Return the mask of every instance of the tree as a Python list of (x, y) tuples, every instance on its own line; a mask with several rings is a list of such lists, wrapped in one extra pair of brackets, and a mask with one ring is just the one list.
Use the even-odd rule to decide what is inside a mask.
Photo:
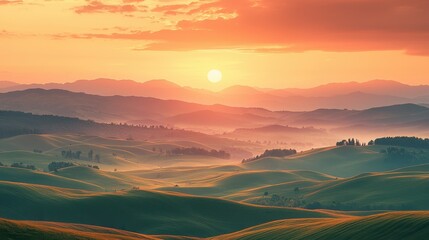
[(91, 161), (93, 160), (93, 150), (91, 149), (88, 153), (88, 160)]
[(80, 151), (76, 151), (75, 153), (75, 157), (76, 159), (80, 159), (80, 157), (82, 152)]
[(295, 187), (294, 190), (295, 194), (298, 194), (300, 191), (299, 187)]
[(99, 154), (96, 154), (95, 157), (95, 161), (98, 163), (100, 163), (100, 160), (101, 158)]

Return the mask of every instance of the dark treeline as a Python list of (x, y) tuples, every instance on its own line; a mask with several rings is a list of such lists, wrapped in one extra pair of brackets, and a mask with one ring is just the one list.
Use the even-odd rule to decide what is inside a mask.
[(70, 150), (66, 151), (66, 150), (61, 151), (61, 154), (63, 158), (70, 159), (83, 160), (94, 161), (98, 163), (102, 162), (101, 161), (101, 157), (100, 154), (94, 154), (94, 152), (92, 149), (88, 151), (86, 159), (85, 157), (82, 157), (82, 151), (74, 151)]
[(418, 160), (418, 153), (404, 149), (405, 148), (391, 147), (386, 148), (388, 149), (382, 150), (380, 152), (386, 154), (388, 160), (403, 161), (414, 161)]
[(422, 148), (429, 148), (429, 140), (428, 138), (424, 139), (415, 137), (385, 137), (383, 138), (379, 138), (374, 141), (375, 146), (376, 145), (383, 145), (398, 146), (403, 147)]
[(353, 138), (349, 138), (349, 139), (340, 141), (336, 143), (336, 146), (364, 146), (365, 144), (360, 142), (360, 140)]
[(230, 154), (222, 150), (208, 150), (201, 148), (197, 148), (194, 147), (190, 148), (176, 148), (166, 152), (168, 153), (166, 154), (175, 155), (192, 155), (209, 156), (224, 159), (228, 159), (231, 157)]
[(95, 165), (86, 165), (78, 164), (70, 162), (51, 162), (48, 166), (48, 170), (51, 172), (55, 172), (61, 169), (74, 166), (83, 166), (96, 169), (100, 169), (99, 166)]
[(75, 152), (70, 150), (66, 151), (64, 149), (61, 153), (61, 154), (63, 158), (72, 159), (80, 159), (81, 157), (82, 152), (80, 151), (75, 151)]
[(9, 137), (28, 134), (70, 134), (91, 135), (103, 137), (113, 137), (132, 140), (133, 139), (143, 140), (151, 138), (161, 139), (188, 138), (193, 137), (211, 139), (214, 138), (205, 134), (181, 129), (175, 129), (160, 125), (133, 125), (122, 123), (98, 123), (91, 120), (82, 120), (77, 118), (48, 115), (38, 115), (15, 111), (0, 111), (0, 138), (4, 138)]
[(34, 165), (24, 164), (22, 162), (20, 163), (15, 163), (11, 164), (10, 168), (11, 167), (16, 168), (21, 168), (25, 169), (36, 170), (36, 167)]
[(274, 194), (270, 196), (267, 191), (263, 196), (255, 199), (251, 202), (258, 205), (272, 206), (289, 207), (295, 208), (318, 209), (325, 209), (345, 211), (359, 211), (382, 210), (417, 210), (415, 207), (409, 204), (403, 204), (399, 203), (395, 204), (385, 204), (381, 203), (365, 204), (360, 204), (357, 202), (347, 202), (343, 203), (338, 201), (327, 202), (311, 201), (305, 199), (304, 195), (300, 194), (299, 191), (295, 191), (295, 193), (289, 196), (285, 196)]
[[(36, 170), (36, 168), (34, 165), (26, 164), (25, 164), (21, 162), (19, 163), (13, 163), (9, 166), (15, 168), (29, 169), (32, 170)], [(0, 167), (6, 167), (8, 166), (0, 162)]]
[(37, 134), (41, 133), (39, 130), (35, 129), (18, 127), (10, 126), (9, 127), (2, 124), (2, 126), (0, 126), (0, 138), (7, 138), (16, 136), (20, 135), (33, 134)]
[(255, 156), (255, 157), (247, 159), (243, 159), (242, 162), (243, 163), (254, 161), (262, 158), (269, 157), (284, 157), (296, 154), (298, 152), (294, 149), (272, 149), (270, 150), (265, 150), (265, 152), (263, 154)]
[(55, 172), (59, 170), (60, 169), (69, 167), (73, 166), (77, 166), (73, 163), (69, 162), (51, 162), (48, 166), (48, 170), (51, 172)]

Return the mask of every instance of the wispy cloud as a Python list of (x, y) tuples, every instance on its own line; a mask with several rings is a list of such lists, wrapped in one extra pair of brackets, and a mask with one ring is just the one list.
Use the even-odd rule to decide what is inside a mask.
[(98, 0), (88, 0), (86, 5), (79, 6), (75, 8), (74, 9), (75, 12), (80, 14), (85, 13), (101, 13), (105, 12), (110, 13), (129, 13), (146, 11), (147, 6), (143, 6), (138, 3), (143, 3), (143, 0), (124, 0), (116, 4), (108, 4)]
[(24, 2), (21, 0), (0, 0), (0, 5), (13, 4), (20, 4)]
[[(67, 36), (74, 38), (96, 38), (142, 40), (153, 42), (142, 48), (146, 50), (191, 50), (224, 48), (233, 49), (244, 49), (262, 52), (280, 52), (313, 50), (332, 51), (339, 51), (403, 50), (410, 54), (429, 54), (429, 2), (425, 0), (354, 0), (348, 1), (326, 0), (202, 0), (186, 4), (166, 4), (144, 9), (152, 13), (162, 13), (168, 20), (169, 16), (175, 19), (174, 26), (167, 29), (156, 31), (138, 31), (73, 34)], [(118, 13), (140, 11), (134, 3), (141, 1), (125, 0), (115, 5), (104, 4), (99, 1), (89, 1), (86, 6), (77, 7), (75, 11), (79, 13), (100, 12), (109, 12)]]

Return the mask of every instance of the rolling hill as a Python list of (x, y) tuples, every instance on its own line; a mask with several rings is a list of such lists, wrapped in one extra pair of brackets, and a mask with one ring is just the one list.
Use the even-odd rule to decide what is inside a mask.
[(96, 185), (83, 181), (78, 176), (78, 179), (74, 179), (58, 176), (56, 175), (38, 171), (34, 171), (26, 169), (13, 168), (9, 167), (0, 167), (0, 181), (4, 181), (25, 183), (57, 187), (66, 188), (83, 190), (92, 191), (103, 191), (103, 189)]
[(277, 221), (253, 227), (231, 234), (219, 236), (213, 239), (224, 240), (232, 240), (239, 239), (243, 240), (258, 239), (288, 239), (293, 240), (316, 239), (322, 240), (339, 239), (349, 239), (353, 240), (364, 239), (381, 239), (400, 240), (425, 239), (429, 231), (429, 216), (428, 212), (394, 212), (365, 217), (355, 217), (336, 219), (311, 219), (285, 220)]
[[(281, 169), (318, 171), (323, 173), (341, 177), (349, 177), (367, 172), (379, 172), (393, 170), (397, 168), (415, 165), (420, 163), (414, 161), (405, 159), (402, 161), (389, 161), (381, 151), (389, 146), (371, 146), (361, 147), (345, 146), (343, 147), (331, 147), (311, 150), (303, 152), (284, 158), (265, 158), (243, 164), (243, 167), (256, 170), (277, 170)], [(422, 156), (423, 162), (428, 157), (429, 152), (424, 150), (417, 150)]]
[[(51, 222), (29, 221), (17, 221), (4, 219), (0, 219), (0, 238), (5, 239), (21, 239), (44, 240), (56, 240), (60, 239), (65, 240), (119, 240), (117, 239), (126, 240), (159, 240), (165, 238), (161, 238), (114, 229), (80, 224), (71, 224)], [(189, 239), (191, 238), (177, 237), (177, 239)]]
[[(241, 171), (231, 173), (221, 174), (215, 177), (206, 178), (193, 180), (189, 183), (187, 185), (173, 188), (159, 188), (159, 190), (177, 192), (203, 196), (220, 197), (230, 199), (234, 196), (233, 200), (238, 200), (237, 195), (241, 195), (241, 191), (249, 191), (252, 189), (257, 189), (261, 187), (265, 187), (285, 183), (301, 184), (304, 182), (317, 183), (324, 181), (335, 179), (335, 177), (308, 171)], [(262, 196), (264, 192), (259, 191), (258, 196)]]
[(71, 222), (116, 228), (148, 234), (181, 235), (205, 237), (228, 233), (256, 225), (279, 219), (298, 218), (324, 218), (337, 216), (325, 212), (283, 208), (263, 207), (216, 199), (138, 190), (133, 191), (99, 194), (89, 192), (77, 193), (75, 191), (59, 188), (19, 183), (5, 182), (0, 182), (0, 203), (3, 207), (0, 211), (0, 216), (6, 218), (44, 221)]
[[(319, 219), (310, 218), (304, 219), (299, 219), (279, 220), (263, 224), (232, 233), (211, 238), (215, 240), (258, 239), (282, 239), (301, 240), (318, 238), (316, 239), (326, 240), (335, 238), (346, 239), (389, 239), (393, 240), (414, 239), (424, 239), (428, 233), (429, 217), (427, 212), (393, 212), (370, 216), (360, 217), (354, 217)], [(78, 224), (70, 224), (51, 222), (17, 221), (4, 219), (0, 219), (0, 236), (7, 239), (26, 238), (30, 237), (36, 240), (73, 239), (80, 239), (111, 240), (115, 239), (128, 240), (147, 240), (170, 239), (182, 240), (191, 239), (200, 239), (195, 238), (176, 236), (156, 236), (144, 235), (115, 229)]]
[[(12, 137), (18, 135), (42, 134), (61, 135), (73, 135), (90, 136), (98, 136), (102, 138), (111, 138), (128, 139), (128, 141), (122, 141), (122, 146), (107, 146), (112, 148), (112, 152), (117, 151), (126, 158), (137, 154), (142, 155), (147, 155), (154, 154), (152, 149), (158, 145), (164, 144), (166, 147), (164, 151), (171, 148), (188, 146), (210, 149), (221, 149), (233, 146), (244, 149), (258, 148), (258, 144), (251, 144), (246, 142), (223, 138), (202, 133), (180, 129), (175, 129), (162, 126), (153, 127), (145, 126), (136, 126), (120, 124), (108, 124), (82, 120), (75, 118), (62, 117), (49, 115), (35, 115), (28, 113), (4, 111), (0, 111), (0, 138)], [(33, 151), (35, 149), (40, 150), (44, 150), (61, 142), (63, 150), (69, 150), (70, 146), (75, 146), (80, 144), (76, 140), (56, 139), (46, 136), (46, 139), (34, 140), (30, 138), (26, 140), (18, 138), (7, 140), (0, 140), (5, 142), (10, 148), (5, 147), (4, 151), (17, 150)], [(81, 148), (98, 148), (102, 152), (106, 146), (94, 142), (89, 145), (87, 140), (80, 140)], [(152, 145), (151, 148), (138, 146), (144, 143), (147, 146)], [(26, 145), (22, 148), (17, 148), (12, 145)], [(110, 154), (107, 157), (118, 159)], [(121, 159), (125, 162), (130, 162), (125, 159)], [(106, 141), (99, 138), (97, 139), (101, 141)], [(57, 151), (61, 152), (61, 149), (56, 149)], [(27, 147), (32, 144), (32, 148)], [(234, 152), (232, 156), (234, 159)]]
[[(165, 153), (172, 149), (193, 147), (207, 149), (219, 149), (226, 145), (221, 145), (235, 140), (219, 141), (211, 145), (210, 141), (206, 142), (208, 144), (200, 144), (201, 139), (198, 138), (194, 141), (185, 141), (186, 136), (181, 137), (176, 140), (170, 135), (170, 139), (166, 135), (164, 140), (129, 140), (114, 138), (72, 134), (31, 134), (29, 135), (22, 135), (9, 138), (0, 139), (0, 162), (7, 165), (18, 163), (33, 165), (37, 168), (43, 170), (47, 170), (48, 163), (55, 162), (73, 162), (82, 165), (96, 165), (102, 168), (100, 169), (112, 171), (116, 169), (120, 171), (136, 169), (150, 169), (162, 167), (174, 167), (220, 165), (231, 164), (239, 161), (234, 158), (236, 153), (231, 152), (233, 159), (222, 159), (210, 156), (190, 155), (169, 155)], [(81, 152), (79, 159), (75, 158), (70, 159), (61, 154), (68, 151), (77, 152)], [(88, 155), (90, 151), (93, 151), (93, 155), (98, 155), (99, 159), (90, 159)], [(243, 149), (252, 148), (250, 144), (243, 144)], [(153, 128), (151, 132), (157, 132)]]

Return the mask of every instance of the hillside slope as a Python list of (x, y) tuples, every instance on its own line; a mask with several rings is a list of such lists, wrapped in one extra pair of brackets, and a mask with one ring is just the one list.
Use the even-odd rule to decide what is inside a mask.
[(160, 234), (208, 237), (231, 232), (255, 225), (279, 219), (296, 218), (332, 217), (334, 215), (322, 212), (283, 208), (261, 207), (217, 199), (169, 194), (159, 192), (139, 191), (119, 192), (106, 194), (78, 193), (65, 189), (18, 183), (0, 182), (0, 203), (2, 207), (0, 211), (0, 217), (31, 220), (66, 222), (74, 222), (115, 228), (149, 234)]
[(362, 147), (344, 146), (342, 147), (331, 147), (311, 150), (287, 157), (283, 158), (279, 158), (269, 157), (246, 163), (242, 165), (245, 168), (256, 170), (277, 170), (281, 169), (296, 170), (304, 170), (315, 171), (340, 177), (349, 177), (368, 172), (380, 172), (392, 170), (399, 168), (418, 164), (422, 164), (429, 160), (429, 151), (422, 149), (409, 149), (407, 150), (419, 153), (419, 162), (409, 159), (403, 159), (403, 161), (390, 161), (382, 151), (390, 146), (370, 146)]
[(231, 234), (219, 236), (212, 239), (221, 240), (234, 240), (269, 239), (278, 240), (282, 239), (295, 240), (316, 239), (320, 240), (343, 239), (355, 240), (366, 239), (381, 240), (379, 239), (402, 240), (426, 239), (429, 232), (429, 212), (393, 212), (384, 214), (365, 217), (355, 217), (336, 219), (311, 219), (285, 220), (277, 221), (257, 226)]
[(0, 238), (10, 240), (20, 239), (43, 240), (105, 240), (159, 240), (161, 238), (114, 229), (78, 224), (70, 224), (51, 222), (21, 221), (17, 221), (4, 219), (0, 219)]

